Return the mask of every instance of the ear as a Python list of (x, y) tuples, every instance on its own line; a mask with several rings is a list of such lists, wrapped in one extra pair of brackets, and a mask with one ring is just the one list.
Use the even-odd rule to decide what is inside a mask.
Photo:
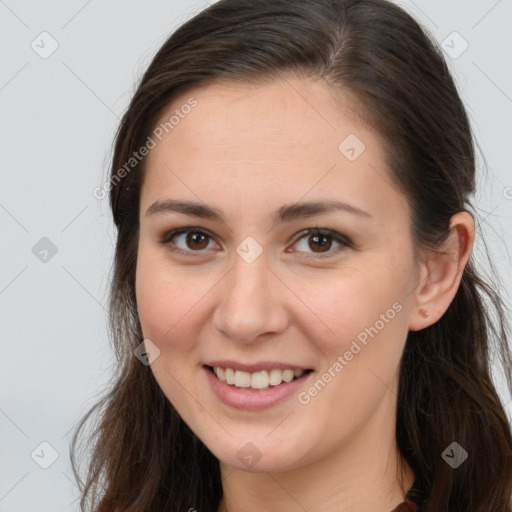
[(469, 260), (473, 247), (475, 235), (475, 227), (473, 217), (467, 212), (459, 212), (452, 216), (450, 224), (450, 231), (443, 245), (439, 251), (428, 251), (420, 265), (417, 285), (414, 293), (414, 301), (410, 317), (409, 330), (416, 331), (423, 329), (437, 322), (444, 314), (453, 300), (461, 282), (463, 272)]

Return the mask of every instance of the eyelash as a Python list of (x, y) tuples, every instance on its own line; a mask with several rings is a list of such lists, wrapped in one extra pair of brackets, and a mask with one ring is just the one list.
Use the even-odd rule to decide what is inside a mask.
[[(303, 257), (310, 259), (315, 259), (331, 257), (348, 248), (353, 248), (353, 243), (346, 237), (337, 232), (332, 230), (315, 227), (316, 228), (309, 228), (300, 233), (293, 243), (294, 245), (300, 240), (309, 236), (318, 235), (326, 236), (341, 245), (324, 253), (308, 253), (315, 255)], [(165, 246), (174, 253), (189, 257), (194, 257), (193, 253), (202, 253), (204, 250), (193, 251), (193, 250), (186, 251), (171, 245), (171, 240), (177, 235), (190, 232), (197, 233), (207, 236), (210, 240), (214, 238), (203, 230), (199, 228), (187, 227), (189, 228), (180, 228), (166, 233), (160, 241), (161, 244)]]

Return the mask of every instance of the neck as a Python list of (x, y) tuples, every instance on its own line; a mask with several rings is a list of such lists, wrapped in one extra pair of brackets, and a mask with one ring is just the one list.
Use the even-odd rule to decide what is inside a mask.
[(320, 512), (390, 512), (404, 501), (405, 495), (414, 482), (414, 472), (400, 455), (395, 438), (395, 422), (377, 415), (366, 426), (341, 448), (311, 463), (285, 471), (248, 472), (220, 463), (221, 474), (223, 485), (223, 495), (218, 512), (258, 512), (269, 509), (269, 503), (272, 503), (272, 509), (282, 512), (290, 512), (300, 510), (314, 510)]
[(379, 473), (380, 466), (376, 466), (366, 474), (331, 473), (328, 477), (313, 470), (305, 468), (307, 475), (296, 471), (284, 473), (248, 473), (232, 468), (220, 467), (223, 481), (223, 495), (218, 512), (258, 512), (268, 509), (269, 503), (272, 503), (272, 509), (282, 512), (295, 512), (299, 510), (313, 510), (320, 512), (390, 512), (404, 501), (406, 492), (414, 484), (414, 474), (404, 460), (402, 471), (404, 475), (402, 479), (394, 472)]

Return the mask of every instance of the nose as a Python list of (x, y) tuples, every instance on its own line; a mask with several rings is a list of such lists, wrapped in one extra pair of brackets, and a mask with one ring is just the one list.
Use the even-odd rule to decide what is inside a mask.
[(275, 334), (283, 332), (287, 327), (289, 320), (289, 315), (286, 305), (286, 288), (268, 265), (268, 261), (263, 254), (250, 264), (237, 254), (235, 254), (233, 267), (226, 277), (222, 281), (222, 287), (218, 287), (218, 301), (213, 317), (213, 326), (229, 339), (239, 343), (249, 344), (257, 341), (267, 334)]

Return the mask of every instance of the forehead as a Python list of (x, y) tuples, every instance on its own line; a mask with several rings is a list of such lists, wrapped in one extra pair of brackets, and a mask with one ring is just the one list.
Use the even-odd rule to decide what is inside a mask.
[[(174, 115), (174, 125), (164, 133), (177, 144), (185, 144), (189, 148), (200, 151), (202, 156), (221, 153), (231, 149), (231, 158), (236, 148), (243, 159), (255, 160), (261, 148), (265, 149), (265, 155), (278, 158), (290, 156), (287, 150), (292, 149), (295, 156), (301, 148), (308, 149), (321, 145), (337, 156), (338, 144), (350, 133), (357, 132), (360, 138), (368, 138), (367, 129), (354, 113), (362, 110), (354, 95), (339, 91), (335, 92), (324, 82), (290, 76), (284, 76), (278, 79), (265, 81), (259, 84), (237, 81), (217, 81), (205, 86), (196, 87), (174, 99), (161, 117), (158, 125), (165, 128), (165, 123), (175, 114), (181, 114), (179, 119)], [(198, 103), (192, 110), (186, 106), (192, 98)], [(378, 135), (372, 134), (373, 139)]]
[[(283, 198), (297, 200), (307, 194), (309, 200), (318, 197), (337, 199), (340, 195), (356, 197), (368, 205), (396, 200), (397, 190), (392, 187), (385, 161), (382, 139), (354, 115), (360, 106), (350, 94), (337, 95), (323, 82), (293, 77), (287, 77), (260, 84), (221, 81), (188, 90), (173, 101), (162, 115), (156, 127), (167, 127), (147, 157), (143, 190), (154, 199), (165, 193), (182, 192), (188, 196), (208, 194), (220, 197), (224, 190), (237, 189), (237, 200), (243, 200), (247, 206), (249, 197), (257, 195), (266, 201), (281, 194)], [(193, 108), (185, 108), (192, 100), (196, 103)]]

